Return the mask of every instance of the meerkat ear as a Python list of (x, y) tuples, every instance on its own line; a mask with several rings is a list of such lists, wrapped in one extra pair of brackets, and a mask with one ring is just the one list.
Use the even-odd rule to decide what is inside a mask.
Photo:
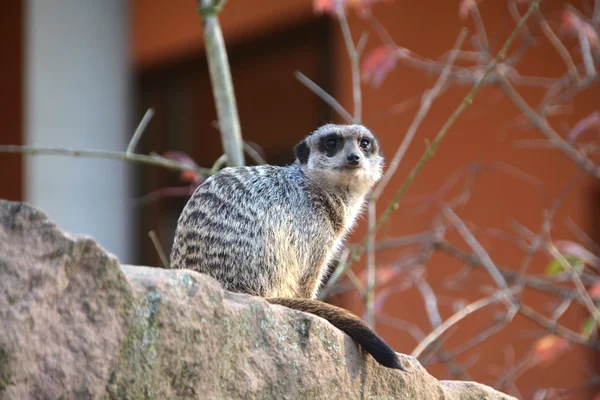
[(294, 150), (296, 158), (299, 160), (301, 164), (306, 164), (308, 160), (310, 152), (310, 150), (306, 142), (307, 141), (302, 141), (295, 146)]

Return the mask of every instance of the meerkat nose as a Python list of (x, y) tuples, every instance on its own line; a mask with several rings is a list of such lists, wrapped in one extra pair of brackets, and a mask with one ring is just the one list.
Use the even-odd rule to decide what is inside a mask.
[(355, 153), (351, 153), (351, 154), (347, 156), (347, 163), (350, 165), (358, 165), (360, 160), (360, 156)]

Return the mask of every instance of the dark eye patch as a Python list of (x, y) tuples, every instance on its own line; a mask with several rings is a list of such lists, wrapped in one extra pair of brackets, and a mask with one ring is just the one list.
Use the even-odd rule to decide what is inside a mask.
[(373, 153), (377, 151), (377, 144), (376, 140), (373, 139), (368, 137), (358, 138), (358, 143), (359, 147), (365, 156), (366, 157), (370, 157)]
[(343, 139), (340, 135), (336, 134), (333, 134), (322, 137), (319, 144), (320, 151), (330, 157), (331, 157), (338, 153), (343, 147)]

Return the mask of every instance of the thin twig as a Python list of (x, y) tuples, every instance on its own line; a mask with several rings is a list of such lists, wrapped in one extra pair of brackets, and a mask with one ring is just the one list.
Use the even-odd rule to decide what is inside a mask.
[(359, 58), (360, 58), (364, 51), (367, 42), (369, 37), (369, 33), (367, 32), (363, 32), (356, 46), (356, 52)]
[(567, 328), (559, 324), (555, 321), (540, 314), (524, 304), (520, 304), (518, 311), (520, 314), (526, 317), (530, 320), (547, 329), (552, 333), (555, 333), (565, 338), (574, 343), (577, 343), (600, 351), (600, 342), (595, 340), (591, 340), (582, 335)]
[(399, 319), (395, 317), (389, 316), (385, 314), (377, 314), (377, 321), (385, 325), (387, 325), (397, 329), (405, 331), (411, 335), (417, 342), (421, 341), (425, 336), (422, 330), (415, 324), (404, 321)]
[(448, 356), (453, 358), (471, 349), (490, 338), (503, 329), (511, 322), (511, 318), (504, 318), (498, 321), (497, 321), (486, 329), (482, 331), (465, 343), (449, 352)]
[(593, 57), (591, 51), (591, 47), (588, 39), (585, 33), (581, 29), (578, 34), (583, 58), (586, 69), (587, 76), (595, 76), (596, 72)]
[(575, 162), (578, 166), (595, 177), (600, 179), (600, 168), (596, 165), (583, 154), (562, 138), (548, 123), (544, 117), (534, 111), (514, 88), (505, 77), (500, 76), (500, 86), (509, 98), (528, 119), (530, 123), (540, 131), (548, 140), (553, 146), (559, 149)]
[(128, 145), (126, 151), (127, 154), (133, 154), (136, 147), (150, 120), (154, 114), (153, 109), (149, 108), (141, 120), (136, 129), (133, 136)]
[(339, 102), (316, 84), (302, 73), (297, 71), (294, 74), (296, 78), (310, 90), (320, 98), (335, 111), (341, 116), (346, 123), (350, 123), (354, 120), (351, 114), (343, 108)]
[(578, 82), (580, 78), (578, 74), (577, 69), (568, 49), (564, 45), (562, 42), (556, 35), (548, 23), (539, 10), (537, 10), (536, 15), (539, 24), (542, 31), (552, 45), (556, 50), (560, 56), (567, 67), (569, 75), (574, 82)]
[[(509, 11), (515, 23), (518, 23), (519, 21), (522, 17), (520, 14), (515, 0), (510, 0), (509, 3)], [(531, 35), (527, 26), (525, 26), (522, 31), (523, 33), (524, 38), (526, 39), (531, 37)]]
[[(366, 300), (366, 304), (367, 322), (374, 328), (375, 319), (374, 314), (375, 284), (376, 279), (375, 262), (375, 234), (369, 238), (367, 245), (367, 277)], [(376, 221), (376, 203), (374, 199), (370, 197), (368, 201), (368, 216), (369, 230), (373, 227)]]
[(383, 251), (388, 249), (406, 246), (419, 243), (426, 243), (430, 242), (434, 239), (434, 235), (429, 231), (403, 236), (384, 239), (377, 241), (375, 245), (375, 251)]
[(366, 294), (365, 290), (361, 282), (354, 272), (352, 271), (348, 271), (347, 275), (346, 275), (350, 281), (354, 286), (354, 287), (359, 294), (361, 296), (365, 296)]
[(511, 289), (503, 290), (499, 291), (492, 295), (469, 304), (453, 315), (441, 324), (423, 339), (411, 353), (412, 357), (418, 357), (449, 328), (476, 311), (499, 302), (502, 299), (508, 296), (512, 296), (517, 290), (517, 288), (513, 288)]
[[(244, 149), (249, 155), (253, 160), (259, 164), (266, 164), (266, 162), (255, 149), (252, 148), (249, 144), (244, 141), (243, 144)], [(210, 175), (214, 175), (228, 162), (228, 158), (226, 154), (222, 154), (213, 164), (210, 170)]]
[(506, 289), (507, 285), (506, 281), (489, 255), (473, 235), (464, 223), (451, 209), (446, 207), (443, 211), (443, 215), (454, 225), (459, 233), (471, 248), (473, 251), (481, 261), (483, 265), (495, 282), (498, 287), (502, 289)]
[(352, 83), (354, 106), (353, 121), (356, 123), (361, 123), (362, 119), (362, 98), (360, 76), (360, 63), (359, 56), (350, 31), (344, 8), (343, 1), (341, 0), (335, 0), (336, 11), (339, 17), (338, 18), (341, 28), (346, 48), (350, 59), (351, 65)]
[(267, 164), (266, 160), (262, 158), (258, 151), (257, 151), (249, 144), (245, 141), (244, 140), (243, 145), (244, 150), (250, 157), (250, 158), (258, 164)]
[(596, 254), (600, 254), (600, 245), (595, 241), (585, 232), (583, 230), (570, 216), (565, 223), (577, 237), (581, 241), (586, 243), (587, 247), (591, 247)]
[(179, 171), (184, 170), (189, 170), (197, 172), (204, 175), (210, 175), (210, 169), (198, 167), (192, 167), (155, 155), (147, 155), (131, 153), (96, 150), (74, 149), (58, 147), (43, 147), (10, 145), (0, 145), (0, 153), (4, 152), (11, 153), (20, 153), (28, 155), (64, 155), (78, 157), (98, 158), (119, 160), (157, 166)]
[(586, 307), (594, 320), (595, 320), (597, 325), (600, 325), (600, 313), (593, 300), (590, 296), (579, 276), (579, 273), (576, 269), (552, 243), (548, 243), (547, 248), (551, 255), (560, 263), (564, 270), (570, 273), (572, 280), (583, 303)]
[(431, 325), (434, 329), (442, 324), (442, 319), (439, 310), (437, 300), (435, 293), (429, 284), (425, 279), (422, 279), (417, 282), (416, 286), (423, 298), (425, 304), (425, 308)]
[(162, 263), (164, 268), (170, 268), (169, 261), (156, 234), (155, 230), (151, 230), (148, 234), (155, 248)]
[(480, 39), (481, 46), (485, 53), (486, 57), (489, 57), (490, 51), (487, 35), (484, 22), (482, 17), (477, 6), (477, 2), (472, 2), (473, 6), (471, 10), (471, 14), (478, 32), (478, 36)]
[(216, 174), (227, 162), (227, 158), (228, 159), (226, 154), (222, 154), (213, 164), (212, 169), (211, 167), (210, 174), (212, 175)]
[[(548, 212), (544, 212), (544, 217), (540, 231), (538, 235), (533, 239), (531, 244), (527, 250), (526, 254), (519, 270), (519, 277), (525, 277), (528, 269), (532, 261), (535, 254), (538, 250), (542, 244), (544, 238), (548, 233), (550, 229), (550, 223), (553, 217), (558, 209), (558, 205), (561, 202), (555, 202), (555, 206)], [(519, 279), (518, 284), (522, 287), (526, 285), (525, 280)]]
[(569, 298), (564, 299), (556, 308), (552, 314), (552, 319), (557, 322), (564, 314), (569, 308), (573, 302), (573, 298), (567, 297)]

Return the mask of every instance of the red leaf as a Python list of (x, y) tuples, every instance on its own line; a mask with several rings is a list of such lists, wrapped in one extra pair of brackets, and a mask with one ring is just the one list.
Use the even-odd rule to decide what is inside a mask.
[(168, 151), (163, 154), (164, 158), (174, 161), (182, 165), (191, 168), (187, 170), (182, 170), (180, 173), (180, 179), (186, 182), (200, 184), (205, 178), (193, 169), (198, 169), (198, 166), (191, 157), (189, 157), (186, 153), (178, 151)]
[(600, 282), (597, 282), (593, 284), (588, 291), (589, 294), (592, 299), (600, 299)]
[(397, 58), (396, 53), (398, 47), (391, 45), (381, 45), (367, 54), (363, 60), (361, 68), (363, 75), (363, 79), (372, 83), (373, 87), (379, 87), (387, 75), (396, 65)]
[(179, 163), (183, 165), (188, 166), (193, 168), (197, 168), (198, 167), (194, 160), (188, 155), (186, 153), (178, 151), (166, 151), (163, 155), (163, 157)]
[(576, 35), (583, 34), (587, 39), (591, 47), (596, 49), (600, 48), (600, 39), (596, 31), (591, 24), (584, 20), (577, 14), (570, 10), (563, 11), (562, 19), (562, 23), (561, 28), (565, 31)]
[[(376, 270), (376, 285), (381, 286), (391, 281), (398, 276), (399, 276), (400, 272), (399, 268), (392, 266), (377, 266)], [(367, 270), (363, 270), (358, 274), (359, 279), (363, 285), (366, 285), (367, 275)]]
[(548, 363), (552, 361), (569, 347), (569, 343), (567, 339), (552, 334), (548, 334), (535, 341), (533, 348), (533, 353), (534, 361), (541, 363)]
[(585, 264), (596, 266), (600, 265), (600, 259), (581, 245), (575, 242), (564, 240), (559, 240), (554, 242), (555, 246), (561, 253), (567, 257), (574, 257), (580, 260)]
[[(334, 16), (338, 15), (337, 14), (335, 10), (335, 0), (313, 0), (313, 12), (317, 14), (326, 13), (326, 14), (330, 14)], [(344, 4), (346, 2), (343, 0), (342, 0)]]
[(481, 1), (482, 0), (460, 0), (459, 7), (459, 16), (461, 19), (466, 20), (473, 9), (477, 7), (477, 3)]
[[(351, 8), (361, 12), (369, 11), (371, 8), (373, 3), (378, 2), (390, 2), (393, 0), (341, 0), (341, 6), (345, 9)], [(336, 8), (336, 0), (313, 0), (313, 11), (318, 14), (324, 13), (329, 14), (335, 17), (339, 17)]]

